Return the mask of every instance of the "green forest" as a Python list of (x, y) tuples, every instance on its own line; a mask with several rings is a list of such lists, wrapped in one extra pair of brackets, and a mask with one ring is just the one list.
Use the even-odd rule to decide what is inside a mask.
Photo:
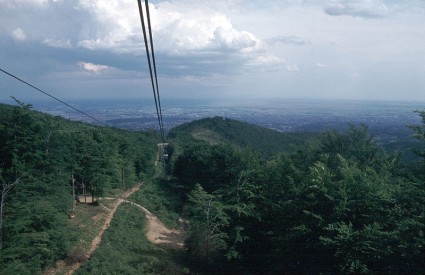
[(155, 131), (138, 133), (68, 121), (60, 117), (55, 117), (30, 110), (32, 106), (18, 101), (19, 107), (0, 105), (0, 178), (1, 182), (0, 243), (1, 259), (0, 266), (1, 274), (39, 274), (47, 267), (54, 265), (55, 261), (67, 257), (81, 233), (69, 223), (68, 217), (72, 211), (74, 203), (73, 194), (87, 193), (94, 197), (107, 195), (115, 189), (126, 189), (138, 182), (154, 175), (156, 152), (156, 145), (159, 139)]
[[(161, 139), (156, 131), (133, 132), (75, 122), (34, 111), (31, 106), (17, 101), (17, 106), (0, 105), (0, 177), (1, 183), (0, 274), (42, 274), (57, 261), (74, 257), (77, 243), (89, 228), (76, 227), (69, 215), (75, 213), (75, 196), (87, 193), (94, 198), (110, 196), (144, 181), (140, 190), (128, 198), (145, 206), (171, 227), (179, 227), (179, 218), (186, 221), (186, 237), (184, 250), (166, 249), (149, 243), (144, 237), (145, 217), (127, 205), (120, 206), (99, 248), (90, 259), (75, 259), (83, 264), (76, 274), (424, 274), (425, 263), (425, 112), (411, 113), (422, 118), (422, 125), (411, 125), (412, 134), (419, 142), (409, 149), (417, 155), (415, 161), (404, 161), (403, 152), (388, 152), (364, 125), (350, 125), (347, 131), (330, 130), (320, 133), (282, 133), (220, 117), (203, 119), (178, 126), (167, 133), (169, 161), (158, 164), (157, 144)], [(94, 205), (87, 211), (95, 211), (100, 206)]]

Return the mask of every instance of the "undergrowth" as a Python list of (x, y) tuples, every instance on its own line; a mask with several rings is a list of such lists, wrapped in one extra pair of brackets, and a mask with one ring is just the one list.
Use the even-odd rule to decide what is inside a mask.
[(105, 233), (100, 245), (89, 261), (88, 261), (74, 274), (189, 274), (188, 270), (182, 266), (183, 258), (183, 252), (167, 250), (149, 242), (145, 236), (144, 230), (146, 223), (146, 219), (144, 213), (133, 206), (126, 204), (122, 204), (117, 210), (109, 228)]
[(157, 178), (152, 181), (147, 181), (141, 186), (140, 190), (130, 196), (129, 200), (142, 205), (154, 214), (169, 228), (177, 228), (180, 226), (179, 221), (179, 214), (181, 211), (181, 204), (178, 192), (177, 187), (168, 181)]

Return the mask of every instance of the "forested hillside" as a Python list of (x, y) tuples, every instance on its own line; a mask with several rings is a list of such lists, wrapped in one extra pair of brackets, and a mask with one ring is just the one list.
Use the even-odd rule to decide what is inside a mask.
[(169, 139), (182, 147), (192, 144), (196, 142), (201, 143), (206, 143), (211, 145), (224, 144), (235, 146), (244, 149), (250, 150), (265, 157), (274, 155), (280, 152), (293, 150), (297, 146), (304, 145), (313, 139), (318, 134), (308, 133), (284, 133), (258, 126), (223, 117), (215, 117), (202, 119), (189, 123), (183, 124), (172, 129), (168, 135)]
[[(171, 160), (166, 166), (169, 175), (149, 181), (128, 199), (146, 207), (169, 225), (179, 226), (178, 217), (182, 217), (187, 231), (184, 251), (171, 251), (149, 243), (140, 236), (146, 223), (144, 217), (128, 205), (120, 208), (105, 235), (105, 242), (81, 268), (78, 274), (171, 274), (347, 274), (351, 273), (368, 274), (422, 274), (425, 267), (425, 112), (421, 112), (423, 124), (412, 127), (420, 144), (413, 149), (420, 159), (415, 163), (404, 163), (400, 154), (388, 154), (364, 126), (352, 126), (345, 132), (329, 131), (315, 135), (299, 133), (285, 134), (224, 118), (210, 118), (185, 124), (172, 130), (169, 135)], [(74, 122), (33, 111), (29, 105), (18, 102), (18, 107), (0, 105), (0, 125), (1, 233), (0, 274), (40, 274), (57, 261), (72, 256), (74, 245), (89, 228), (74, 227), (68, 216), (73, 213), (73, 190), (76, 195), (85, 192), (95, 197), (110, 195), (118, 189), (127, 189), (142, 179), (158, 177), (155, 171), (158, 137), (154, 131), (138, 133)], [(99, 211), (96, 205), (86, 211)]]
[(1, 187), (0, 238), (0, 274), (40, 274), (46, 267), (54, 265), (56, 260), (67, 257), (74, 242), (79, 239), (79, 231), (72, 227), (67, 217), (72, 214), (74, 201), (73, 194), (78, 195), (85, 193), (94, 197), (106, 195), (115, 189), (126, 189), (145, 178), (153, 175), (158, 137), (155, 132), (134, 133), (103, 127), (68, 121), (60, 117), (56, 117), (32, 111), (31, 106), (18, 102), (18, 107), (0, 105), (0, 182)]
[(272, 155), (267, 147), (263, 153), (258, 153), (264, 145), (276, 146), (261, 139), (271, 135), (259, 132), (242, 132), (240, 128), (250, 129), (249, 126), (219, 118), (207, 119), (182, 126), (171, 132), (171, 138), (180, 135), (188, 138), (177, 140), (184, 149), (176, 158), (173, 168), (173, 174), (182, 190), (182, 197), (186, 216), (189, 220), (188, 237), (186, 243), (191, 268), (201, 274), (381, 274), (385, 273), (406, 274), (422, 274), (425, 269), (425, 163), (424, 159), (425, 131), (425, 113), (420, 113), (423, 119), (423, 125), (412, 127), (422, 144), (416, 150), (421, 162), (405, 164), (399, 154), (388, 154), (368, 132), (365, 126), (351, 126), (347, 132), (330, 131), (323, 133), (312, 141), (288, 152), (288, 144), (282, 144), (281, 150), (276, 149)]

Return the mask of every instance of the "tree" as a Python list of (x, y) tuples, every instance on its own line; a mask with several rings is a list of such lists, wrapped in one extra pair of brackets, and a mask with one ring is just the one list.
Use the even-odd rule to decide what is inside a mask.
[(0, 206), (0, 256), (1, 256), (3, 244), (3, 219), (4, 205), (5, 205), (8, 194), (12, 189), (14, 186), (18, 184), (20, 179), (16, 179), (13, 183), (6, 183), (3, 179), (1, 175), (1, 169), (0, 171), (0, 179), (2, 187), (1, 191)]
[(209, 264), (213, 263), (215, 259), (221, 257), (227, 246), (226, 240), (229, 236), (222, 230), (229, 225), (229, 219), (224, 206), (215, 196), (204, 191), (200, 184), (196, 184), (194, 188), (188, 196), (189, 198), (189, 203), (188, 210), (190, 218), (190, 232), (189, 237), (186, 243), (190, 253), (194, 257)]
[(230, 184), (234, 184), (238, 179), (240, 172), (246, 168), (246, 164), (249, 160), (244, 160), (239, 152), (230, 146), (220, 145), (215, 145), (211, 146), (205, 145), (200, 145), (187, 148), (178, 158), (174, 167), (174, 175), (179, 178), (182, 183), (190, 190), (198, 183), (202, 184), (203, 189), (209, 192), (213, 192)]
[(423, 159), (423, 163), (425, 166), (425, 111), (416, 111), (416, 113), (418, 113), (422, 120), (422, 125), (413, 125), (409, 127), (414, 130), (414, 137), (420, 141), (422, 142), (422, 148), (415, 148), (415, 150), (414, 150), (418, 156), (419, 156)]

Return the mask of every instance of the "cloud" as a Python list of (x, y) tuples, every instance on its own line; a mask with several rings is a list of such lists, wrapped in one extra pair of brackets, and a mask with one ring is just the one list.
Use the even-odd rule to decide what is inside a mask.
[(82, 68), (88, 72), (95, 73), (100, 73), (105, 71), (111, 69), (111, 67), (105, 65), (101, 65), (85, 62), (79, 62), (78, 65)]
[(287, 64), (286, 67), (287, 71), (292, 72), (299, 72), (300, 70), (298, 66), (299, 65), (293, 64)]
[(215, 29), (213, 33), (213, 37), (209, 40), (210, 44), (210, 49), (228, 49), (238, 51), (249, 51), (255, 48), (257, 41), (254, 35), (248, 32), (244, 31), (240, 32), (232, 28), (226, 29), (220, 26)]
[[(276, 0), (267, 1), (249, 0), (202, 1), (196, 0), (151, 0), (150, 8), (158, 76), (173, 93), (184, 92), (188, 94), (208, 90), (209, 85), (217, 85), (209, 90), (227, 90), (233, 92), (259, 93), (256, 85), (257, 79), (264, 79), (270, 87), (270, 94), (283, 89), (302, 91), (306, 94), (315, 89), (345, 90), (348, 72), (358, 71), (361, 78), (371, 75), (370, 79), (376, 77), (378, 82), (399, 81), (400, 85), (393, 85), (389, 88), (401, 87), (405, 83), (412, 83), (416, 95), (421, 95), (423, 63), (424, 49), (421, 37), (425, 37), (424, 18), (425, 0), (402, 1), (386, 0), (330, 0), (326, 1)], [(5, 66), (27, 74), (30, 80), (37, 80), (47, 75), (55, 76), (46, 80), (46, 84), (55, 85), (61, 90), (69, 85), (84, 96), (86, 90), (137, 90), (139, 83), (130, 86), (131, 81), (148, 81), (149, 76), (139, 15), (137, 1), (119, 0), (0, 0), (0, 59)], [(383, 77), (378, 74), (390, 71), (406, 73), (403, 77)], [(59, 80), (55, 74), (64, 73)], [(360, 20), (374, 18), (380, 20)]]
[[(166, 1), (153, 4), (149, 4), (152, 23), (155, 51), (161, 74), (169, 75), (174, 74), (185, 76), (192, 75), (205, 75), (213, 73), (220, 73), (224, 74), (235, 73), (248, 62), (255, 59), (262, 50), (262, 43), (254, 34), (246, 30), (237, 28), (233, 25), (221, 3), (218, 9), (215, 5), (191, 0), (183, 0), (179, 1)], [(80, 32), (76, 45), (80, 48), (96, 51), (101, 50), (119, 54), (136, 55), (145, 55), (143, 38), (139, 15), (137, 11), (137, 3), (121, 0), (116, 0), (107, 3), (103, 0), (79, 1), (78, 8), (90, 14), (91, 24), (85, 24)], [(181, 63), (185, 65), (182, 69)]]
[(48, 0), (0, 0), (0, 3), (3, 7), (14, 8), (30, 5), (33, 6), (41, 6), (48, 3), (50, 1)]
[(49, 38), (47, 38), (43, 40), (42, 43), (48, 46), (56, 48), (72, 48), (71, 42), (70, 39), (62, 40), (57, 40)]
[(344, 15), (353, 17), (372, 18), (379, 18), (383, 17), (388, 14), (388, 9), (386, 5), (380, 1), (376, 0), (366, 0), (364, 1), (339, 1), (335, 2), (324, 8), (325, 13), (332, 16), (342, 16)]
[(12, 36), (14, 40), (19, 41), (21, 42), (26, 40), (27, 38), (26, 34), (24, 32), (21, 28), (19, 28), (15, 29), (12, 33)]
[[(156, 50), (172, 55), (177, 54), (185, 54), (192, 51), (217, 51), (224, 50), (245, 51), (254, 48), (257, 44), (257, 40), (253, 34), (243, 30), (238, 30), (234, 28), (230, 20), (225, 14), (202, 7), (190, 9), (191, 1), (182, 1), (178, 2), (165, 2), (157, 4), (149, 4)], [(138, 6), (133, 2), (118, 0), (107, 2), (99, 0), (80, 1), (78, 8), (91, 14), (94, 20), (92, 25), (84, 27), (84, 31), (81, 35), (77, 45), (91, 50), (104, 49), (121, 53), (125, 52), (132, 53), (143, 53), (143, 38), (139, 15), (135, 10)]]
[(267, 54), (265, 55), (261, 55), (256, 58), (256, 60), (258, 64), (284, 64), (288, 62), (286, 60), (271, 54)]
[(229, 17), (221, 11), (209, 9), (208, 7), (197, 7), (190, 9), (191, 1), (183, 1), (179, 2), (171, 3), (166, 2), (156, 6), (153, 14), (156, 14), (154, 39), (157, 39), (158, 50), (173, 55), (189, 54), (192, 52), (219, 52), (223, 51), (246, 52), (251, 52), (256, 50), (260, 45), (259, 40), (251, 33), (245, 30), (240, 30), (234, 27)]
[(310, 43), (310, 42), (301, 38), (296, 36), (291, 35), (289, 36), (278, 36), (271, 38), (266, 41), (270, 43), (271, 44), (279, 44), (298, 45), (305, 45)]

